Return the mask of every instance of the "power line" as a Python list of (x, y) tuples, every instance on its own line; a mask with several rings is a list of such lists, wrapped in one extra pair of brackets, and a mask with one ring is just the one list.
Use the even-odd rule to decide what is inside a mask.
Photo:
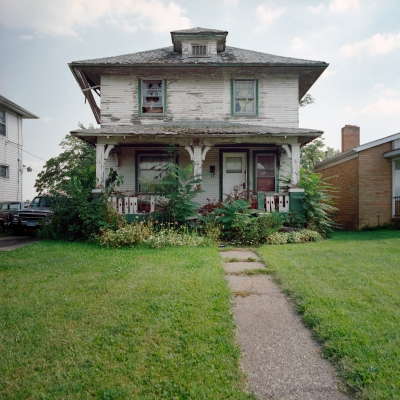
[(29, 152), (25, 150), (21, 150), (24, 152), (29, 154), (42, 160), (46, 162), (48, 161), (44, 159)]

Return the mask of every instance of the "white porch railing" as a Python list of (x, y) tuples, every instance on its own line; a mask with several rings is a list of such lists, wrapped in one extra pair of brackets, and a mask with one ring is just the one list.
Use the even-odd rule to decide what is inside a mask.
[[(138, 197), (128, 196), (113, 196), (108, 198), (108, 200), (112, 205), (113, 208), (120, 214), (138, 214)], [(150, 205), (150, 213), (155, 212), (155, 196), (150, 196), (150, 200), (146, 203)]]
[(260, 193), (256, 196), (258, 196), (258, 210), (268, 213), (274, 211), (285, 212), (289, 212), (289, 193)]

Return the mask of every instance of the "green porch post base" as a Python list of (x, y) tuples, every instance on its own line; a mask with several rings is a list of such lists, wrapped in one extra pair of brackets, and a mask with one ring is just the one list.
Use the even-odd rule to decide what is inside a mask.
[(264, 203), (265, 194), (263, 193), (259, 193), (257, 196), (258, 206), (258, 210), (261, 211), (265, 211), (265, 201)]
[(289, 189), (289, 211), (292, 212), (303, 212), (304, 210), (303, 206), (304, 190), (302, 189)]
[(125, 214), (126, 221), (129, 223), (140, 222), (148, 220), (149, 214), (145, 213), (137, 213), (135, 214)]

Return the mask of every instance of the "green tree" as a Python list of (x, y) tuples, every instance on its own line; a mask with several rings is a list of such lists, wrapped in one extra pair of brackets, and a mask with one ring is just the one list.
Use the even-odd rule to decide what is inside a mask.
[(315, 100), (310, 94), (306, 94), (299, 102), (299, 107), (304, 107), (315, 102)]
[(325, 150), (325, 145), (322, 139), (316, 139), (307, 145), (301, 148), (301, 167), (309, 171), (314, 171), (314, 165), (326, 159), (327, 156), (332, 157), (340, 153), (340, 151), (327, 146)]
[[(45, 165), (43, 171), (39, 173), (35, 183), (36, 191), (40, 194), (47, 192), (51, 192), (64, 191), (74, 177), (78, 179), (84, 187), (94, 188), (96, 183), (95, 168), (95, 148), (79, 139), (67, 134), (60, 145), (63, 150), (59, 155), (48, 160)], [(80, 129), (86, 128), (79, 122)]]

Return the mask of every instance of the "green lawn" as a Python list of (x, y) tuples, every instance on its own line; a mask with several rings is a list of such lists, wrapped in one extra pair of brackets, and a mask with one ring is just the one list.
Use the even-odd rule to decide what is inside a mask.
[(400, 231), (382, 231), (376, 231), (352, 233), (348, 232), (337, 233), (330, 239), (319, 243), (278, 246), (262, 246), (258, 252), (284, 290), (291, 295), (296, 302), (306, 324), (312, 328), (317, 336), (323, 343), (324, 355), (335, 363), (338, 371), (351, 389), (364, 399), (400, 399)]
[(253, 398), (244, 391), (244, 379), (238, 366), (240, 353), (235, 341), (235, 328), (230, 308), (231, 295), (226, 282), (218, 253), (215, 248), (178, 247), (161, 250), (142, 248), (110, 250), (91, 245), (54, 242), (41, 242), (15, 251), (0, 253), (0, 399), (67, 399), (86, 398), (109, 399), (242, 399)]

